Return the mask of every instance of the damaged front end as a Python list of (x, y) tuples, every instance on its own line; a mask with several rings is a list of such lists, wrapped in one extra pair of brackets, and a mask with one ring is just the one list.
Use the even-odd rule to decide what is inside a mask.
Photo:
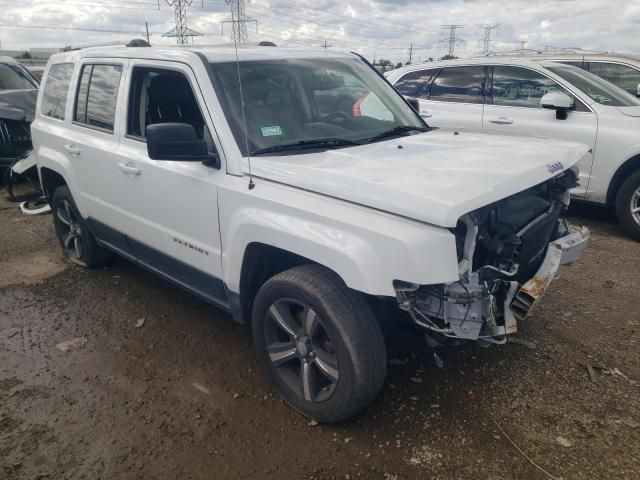
[(463, 216), (454, 230), (457, 241), (459, 280), (453, 283), (437, 285), (420, 285), (397, 281), (395, 287), (400, 308), (408, 313), (416, 324), (429, 331), (452, 338), (468, 340), (480, 340), (493, 343), (505, 343), (507, 334), (516, 333), (518, 320), (525, 319), (555, 277), (560, 265), (574, 262), (586, 247), (589, 237), (589, 229), (571, 229), (563, 216), (569, 203), (569, 190), (577, 185), (577, 170), (571, 169), (541, 184)]

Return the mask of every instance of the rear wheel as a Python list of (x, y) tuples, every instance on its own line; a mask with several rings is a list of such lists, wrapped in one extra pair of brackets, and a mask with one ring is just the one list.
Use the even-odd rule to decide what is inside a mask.
[(624, 181), (620, 188), (616, 197), (616, 211), (617, 217), (626, 232), (635, 240), (640, 241), (640, 171), (636, 171), (628, 178)]
[(79, 212), (67, 186), (61, 186), (56, 189), (53, 195), (51, 205), (56, 233), (65, 256), (73, 262), (82, 266), (93, 268), (105, 265), (110, 257), (110, 252), (98, 246), (86, 223)]
[(304, 415), (322, 422), (336, 422), (346, 419), (369, 404), (381, 389), (386, 373), (386, 350), (378, 322), (363, 296), (349, 289), (336, 274), (320, 266), (308, 265), (290, 269), (273, 277), (262, 286), (255, 299), (252, 319), (254, 339), (263, 367), (285, 401)]

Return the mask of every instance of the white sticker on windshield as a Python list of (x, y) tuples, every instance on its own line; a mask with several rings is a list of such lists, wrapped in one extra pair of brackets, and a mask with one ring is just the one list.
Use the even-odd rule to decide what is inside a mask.
[(261, 132), (263, 137), (272, 136), (279, 136), (283, 135), (283, 132), (281, 127), (277, 125), (275, 126), (269, 126), (261, 127)]

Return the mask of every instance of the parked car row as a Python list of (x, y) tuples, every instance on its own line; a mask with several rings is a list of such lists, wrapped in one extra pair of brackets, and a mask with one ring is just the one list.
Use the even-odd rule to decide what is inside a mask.
[[(386, 73), (387, 78), (402, 95), (418, 99), (420, 114), (431, 126), (462, 131), (517, 135), (540, 136), (574, 141), (587, 145), (590, 153), (580, 161), (580, 185), (571, 191), (576, 199), (615, 207), (618, 219), (628, 234), (640, 241), (640, 100), (626, 91), (584, 69), (550, 60), (497, 56), (473, 59), (438, 62), (409, 66)], [(518, 162), (517, 154), (512, 161)]]

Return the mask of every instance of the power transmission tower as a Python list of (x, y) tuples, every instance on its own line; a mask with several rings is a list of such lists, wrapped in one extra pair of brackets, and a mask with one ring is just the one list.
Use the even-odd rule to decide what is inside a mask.
[(518, 42), (520, 44), (520, 48), (519, 50), (521, 53), (524, 52), (527, 41), (523, 40), (522, 40)]
[(246, 0), (226, 0), (226, 3), (230, 5), (231, 11), (231, 18), (222, 22), (223, 28), (225, 23), (231, 23), (232, 27), (232, 36), (234, 43), (239, 44), (248, 42), (247, 23), (255, 23), (257, 33), (257, 20), (250, 18), (246, 16)]
[(501, 25), (498, 23), (493, 24), (485, 24), (480, 27), (484, 32), (483, 38), (482, 43), (483, 41), (482, 54), (487, 56), (490, 52), (491, 44), (491, 39), (492, 31), (497, 29)]
[(178, 45), (185, 45), (189, 43), (189, 38), (192, 38), (196, 36), (202, 36), (202, 34), (194, 30), (190, 29), (187, 25), (187, 7), (193, 3), (193, 0), (166, 0), (166, 3), (170, 6), (174, 7), (175, 17), (175, 27), (168, 32), (162, 35), (164, 37), (175, 37)]
[(443, 25), (443, 29), (444, 28), (449, 30), (449, 35), (447, 40), (444, 41), (448, 44), (448, 58), (453, 58), (456, 44), (462, 42), (457, 36), (457, 32), (459, 31), (461, 32), (465, 25)]

